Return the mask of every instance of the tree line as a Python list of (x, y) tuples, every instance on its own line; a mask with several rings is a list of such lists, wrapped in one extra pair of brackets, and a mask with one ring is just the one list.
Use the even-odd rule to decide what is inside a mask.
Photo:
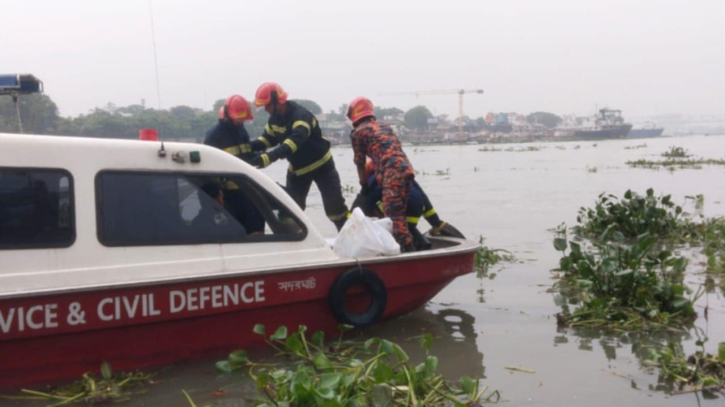
[[(139, 104), (120, 107), (112, 103), (93, 109), (89, 113), (67, 118), (59, 116), (57, 106), (47, 94), (20, 95), (18, 102), (24, 132), (32, 134), (45, 134), (111, 138), (136, 139), (141, 128), (156, 128), (164, 139), (181, 139), (202, 141), (206, 133), (218, 120), (218, 111), (226, 99), (219, 99), (211, 106), (211, 110), (205, 110), (182, 105), (160, 110), (146, 107)], [(387, 117), (402, 118), (402, 123), (409, 129), (415, 131), (425, 131), (429, 129), (429, 120), (435, 117), (426, 106), (416, 106), (406, 111), (393, 107), (389, 108), (375, 107), (375, 114), (380, 119)], [(10, 97), (0, 97), (0, 132), (11, 133), (19, 133), (19, 129), (15, 105)], [(253, 138), (261, 134), (269, 117), (265, 110), (254, 111), (254, 120), (247, 124), (247, 129)], [(561, 118), (553, 114), (544, 112), (537, 112), (527, 116), (527, 122), (542, 124), (547, 127), (554, 127), (561, 122)], [(486, 128), (485, 120), (481, 117), (474, 120), (465, 117), (465, 131), (478, 131)], [(336, 110), (331, 110), (325, 114), (328, 121), (346, 121), (345, 113), (347, 105), (343, 104)], [(323, 110), (316, 102), (309, 100), (295, 100), (316, 115), (322, 114)], [(438, 119), (446, 119), (445, 115), (439, 115)]]

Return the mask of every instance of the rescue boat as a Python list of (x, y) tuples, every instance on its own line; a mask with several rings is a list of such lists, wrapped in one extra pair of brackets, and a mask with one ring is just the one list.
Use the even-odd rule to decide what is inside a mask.
[[(0, 134), (0, 317), (0, 387), (5, 388), (72, 377), (96, 369), (106, 360), (117, 370), (157, 366), (181, 360), (223, 354), (233, 349), (265, 346), (262, 337), (253, 333), (254, 324), (262, 323), (269, 329), (306, 325), (308, 329), (334, 332), (340, 323), (362, 326), (405, 314), (426, 303), (456, 277), (472, 272), (477, 243), (455, 238), (432, 237), (433, 250), (386, 257), (339, 258), (303, 212), (274, 180), (229, 154), (204, 145), (169, 142)], [(263, 234), (247, 234), (241, 222), (205, 192), (204, 185), (222, 183), (243, 193), (264, 217), (266, 226)]]

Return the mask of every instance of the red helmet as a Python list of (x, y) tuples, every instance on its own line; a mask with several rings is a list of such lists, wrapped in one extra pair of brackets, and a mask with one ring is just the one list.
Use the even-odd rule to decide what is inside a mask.
[(354, 123), (366, 117), (374, 116), (374, 108), (372, 102), (368, 99), (364, 97), (357, 97), (351, 101), (348, 107), (347, 113), (347, 117)]
[(271, 103), (282, 104), (286, 103), (288, 95), (279, 84), (272, 82), (263, 83), (257, 90), (255, 97), (255, 104), (257, 107), (266, 106)]
[(232, 95), (227, 98), (224, 104), (219, 111), (219, 118), (224, 120), (228, 119), (238, 123), (253, 119), (253, 114), (249, 102), (243, 97), (239, 95)]

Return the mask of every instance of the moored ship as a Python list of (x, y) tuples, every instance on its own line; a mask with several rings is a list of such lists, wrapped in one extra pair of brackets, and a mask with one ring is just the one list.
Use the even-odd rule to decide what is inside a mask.
[(568, 138), (589, 140), (610, 139), (625, 138), (632, 128), (632, 124), (624, 122), (620, 110), (604, 108), (599, 110), (599, 113), (592, 118), (575, 117), (569, 120), (568, 123), (555, 129), (557, 134)]
[(640, 128), (634, 128), (627, 134), (627, 138), (648, 138), (657, 137), (661, 136), (664, 131), (664, 128), (658, 127), (652, 122), (647, 122)]

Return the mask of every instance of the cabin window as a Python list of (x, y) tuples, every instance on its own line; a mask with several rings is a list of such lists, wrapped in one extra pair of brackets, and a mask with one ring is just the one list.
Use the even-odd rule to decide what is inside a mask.
[(67, 247), (73, 244), (75, 237), (75, 229), (73, 215), (73, 187), (72, 176), (66, 170), (54, 169), (0, 168), (0, 249), (46, 248)]
[(273, 197), (246, 177), (226, 174), (161, 173), (118, 171), (105, 171), (98, 174), (96, 180), (98, 236), (101, 243), (107, 246), (167, 245), (303, 240), (306, 234), (303, 224), (293, 216)]

